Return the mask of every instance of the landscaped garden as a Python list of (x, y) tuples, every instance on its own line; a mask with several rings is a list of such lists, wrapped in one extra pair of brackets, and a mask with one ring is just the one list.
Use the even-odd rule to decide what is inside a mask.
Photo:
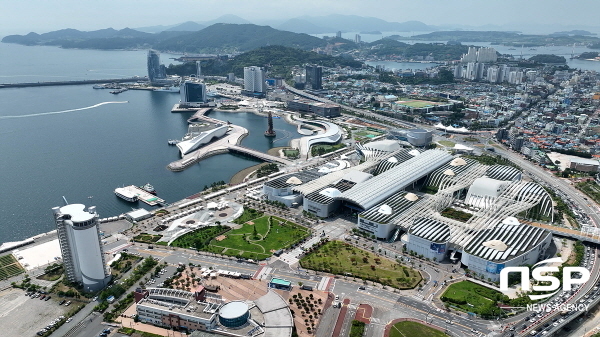
[(311, 148), (311, 152), (312, 156), (317, 156), (336, 151), (340, 149), (344, 148), (347, 146), (343, 143), (339, 143), (341, 144), (329, 145), (325, 144), (312, 146)]
[(451, 208), (445, 208), (440, 214), (445, 217), (459, 221), (463, 222), (467, 222), (473, 215), (469, 213)]
[(311, 252), (301, 259), (300, 262), (303, 268), (350, 276), (356, 278), (380, 283), (387, 286), (402, 289), (408, 289), (416, 287), (422, 280), (421, 274), (417, 271), (411, 268), (401, 265), (394, 261), (379, 257), (372, 253), (362, 250), (344, 242), (338, 241), (331, 241), (323, 244), (320, 247), (312, 249)]
[(590, 180), (583, 182), (577, 183), (576, 186), (579, 190), (583, 191), (586, 195), (593, 199), (595, 203), (600, 203), (600, 186), (591, 179)]
[(220, 225), (215, 226), (203, 227), (191, 232), (187, 233), (176, 239), (171, 243), (171, 246), (179, 247), (184, 248), (191, 248), (199, 250), (204, 250), (209, 244), (212, 239), (229, 230), (230, 228), (226, 226)]
[(20, 265), (13, 255), (9, 254), (8, 255), (0, 256), (0, 280), (6, 279), (24, 272), (24, 268)]
[(283, 152), (286, 157), (289, 158), (295, 159), (299, 157), (299, 150), (295, 149), (294, 149), (288, 148), (290, 149), (283, 149)]
[[(286, 220), (273, 216), (260, 216), (262, 213), (252, 210), (247, 210), (238, 220), (244, 220), (242, 227), (230, 231), (220, 236), (215, 237), (205, 249), (212, 252), (232, 256), (237, 256), (250, 259), (261, 260), (271, 256), (275, 251), (287, 248), (309, 236), (309, 231), (304, 228)], [(258, 215), (261, 217), (252, 218), (251, 214)]]
[(162, 235), (156, 235), (144, 233), (141, 233), (133, 238), (135, 242), (150, 243), (155, 243), (162, 238)]
[(497, 291), (469, 281), (462, 281), (453, 284), (448, 287), (441, 297), (441, 300), (448, 304), (450, 306), (466, 312), (472, 312), (480, 315), (487, 316), (499, 315), (502, 313), (501, 309), (497, 307), (496, 302), (509, 299), (504, 295)]
[(417, 336), (440, 337), (445, 337), (447, 336), (444, 332), (416, 322), (410, 321), (402, 321), (393, 325), (390, 330), (389, 337), (406, 337)]

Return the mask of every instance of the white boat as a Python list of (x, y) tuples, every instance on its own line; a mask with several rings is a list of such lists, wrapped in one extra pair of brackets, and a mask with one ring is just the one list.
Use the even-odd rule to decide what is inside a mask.
[(146, 183), (146, 184), (140, 187), (142, 189), (147, 192), (152, 194), (156, 194), (156, 192), (154, 188), (150, 183)]
[(132, 192), (127, 189), (123, 188), (116, 188), (114, 191), (115, 195), (127, 201), (131, 202), (135, 202), (138, 200), (138, 196)]
[(180, 88), (176, 86), (173, 86), (169, 87), (162, 87), (153, 89), (153, 91), (164, 92), (171, 92), (178, 93), (180, 92)]

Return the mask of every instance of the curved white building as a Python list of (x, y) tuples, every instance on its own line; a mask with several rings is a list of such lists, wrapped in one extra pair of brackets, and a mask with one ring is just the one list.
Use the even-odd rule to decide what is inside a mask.
[(180, 151), (182, 157), (187, 154), (197, 149), (202, 145), (209, 143), (212, 139), (221, 137), (225, 135), (228, 130), (229, 126), (227, 125), (223, 125), (213, 129), (202, 132), (196, 136), (190, 139), (179, 142), (177, 145)]
[(310, 121), (310, 123), (315, 124), (319, 124), (325, 128), (325, 132), (316, 135), (305, 137), (300, 138), (300, 148), (301, 156), (305, 156), (309, 153), (311, 146), (318, 144), (334, 144), (340, 141), (342, 137), (342, 132), (338, 125), (329, 122), (319, 121)]
[(53, 207), (53, 212), (62, 254), (65, 271), (68, 280), (71, 282), (82, 283), (85, 292), (93, 292), (98, 291), (105, 287), (110, 279), (110, 275), (105, 262), (98, 225), (98, 220), (99, 216), (96, 212), (95, 206), (91, 206), (86, 210), (84, 204), (71, 204), (63, 207)]

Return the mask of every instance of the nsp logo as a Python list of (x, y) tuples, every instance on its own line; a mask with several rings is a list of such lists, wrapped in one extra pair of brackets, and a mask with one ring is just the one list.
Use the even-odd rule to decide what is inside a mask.
[[(547, 274), (557, 272), (560, 270), (557, 266), (545, 266), (535, 267), (541, 264), (558, 263), (562, 263), (562, 259), (558, 257), (541, 261), (535, 264), (532, 269), (532, 276), (534, 280), (544, 282), (550, 282), (550, 285), (537, 285), (531, 286), (530, 281), (530, 271), (528, 267), (506, 267), (500, 271), (500, 290), (504, 292), (508, 290), (509, 277), (508, 273), (515, 272), (520, 273), (521, 279), (521, 286), (523, 291), (530, 291), (532, 287), (534, 291), (555, 291), (551, 293), (540, 295), (528, 295), (533, 300), (537, 300), (550, 297), (559, 291), (560, 284), (560, 280), (553, 276)], [(588, 281), (590, 277), (590, 271), (583, 267), (563, 267), (563, 291), (570, 291), (573, 284), (582, 284)], [(571, 276), (576, 273), (581, 273), (581, 278), (575, 278)]]

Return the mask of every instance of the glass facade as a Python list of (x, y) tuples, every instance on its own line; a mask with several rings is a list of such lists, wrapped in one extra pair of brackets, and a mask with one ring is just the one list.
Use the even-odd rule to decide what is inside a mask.
[(238, 317), (232, 318), (225, 318), (221, 316), (219, 316), (219, 321), (222, 325), (226, 327), (233, 328), (239, 327), (245, 324), (248, 320), (250, 315), (248, 311), (247, 310), (244, 314)]

